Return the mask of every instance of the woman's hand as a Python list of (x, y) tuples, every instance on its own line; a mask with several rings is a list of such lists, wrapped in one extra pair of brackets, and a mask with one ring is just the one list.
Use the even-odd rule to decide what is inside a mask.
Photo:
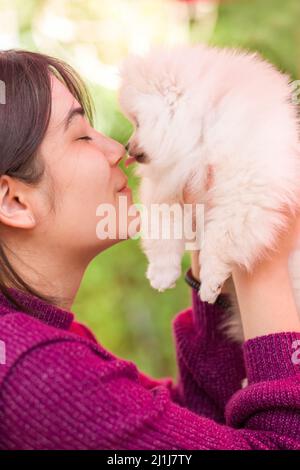
[(288, 269), (288, 261), (291, 253), (295, 247), (300, 235), (300, 216), (298, 213), (297, 217), (289, 217), (289, 225), (287, 230), (279, 236), (275, 251), (269, 252), (267, 257), (256, 263), (251, 273), (247, 272), (243, 269), (235, 267), (233, 271), (233, 278), (238, 299), (242, 320), (245, 338), (246, 340), (252, 338), (273, 333), (292, 331), (300, 331), (300, 320), (295, 301), (290, 277)]

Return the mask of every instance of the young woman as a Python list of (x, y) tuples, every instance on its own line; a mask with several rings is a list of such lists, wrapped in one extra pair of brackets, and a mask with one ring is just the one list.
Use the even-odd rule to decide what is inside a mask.
[[(5, 85), (5, 100), (0, 103), (0, 241), (0, 336), (2, 351), (0, 370), (0, 449), (300, 449), (300, 325), (288, 276), (287, 261), (299, 223), (291, 220), (289, 235), (278, 240), (278, 253), (256, 267), (250, 275), (237, 269), (233, 276), (240, 306), (246, 341), (242, 347), (226, 339), (218, 327), (221, 317), (225, 314), (226, 294), (221, 294), (214, 305), (202, 303), (197, 294), (197, 253), (192, 256), (192, 269), (187, 272), (187, 280), (191, 285), (192, 306), (174, 317), (173, 325), (179, 371), (178, 383), (169, 378), (156, 380), (146, 376), (131, 362), (123, 360), (106, 351), (85, 326), (77, 322), (70, 310), (85, 270), (92, 259), (120, 239), (100, 240), (96, 235), (96, 208), (101, 203), (111, 203), (117, 211), (120, 195), (128, 197), (128, 207), (132, 201), (130, 189), (126, 188), (126, 177), (117, 165), (126, 154), (122, 145), (96, 131), (91, 124), (92, 107), (83, 83), (73, 69), (59, 60), (40, 54), (17, 50), (0, 52), (0, 79)], [(187, 193), (186, 202), (193, 202), (193, 195)], [(121, 219), (127, 220), (129, 214), (121, 214)], [(245, 388), (241, 384), (246, 377), (248, 382)]]

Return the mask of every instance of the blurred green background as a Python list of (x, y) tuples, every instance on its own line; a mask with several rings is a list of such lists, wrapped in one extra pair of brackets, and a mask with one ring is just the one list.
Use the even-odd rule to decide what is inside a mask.
[[(117, 83), (117, 65), (124, 56), (131, 52), (145, 52), (153, 43), (164, 43), (168, 44), (204, 41), (211, 44), (246, 48), (257, 51), (295, 79), (300, 78), (300, 0), (236, 0), (219, 2), (207, 0), (191, 3), (175, 0), (77, 0), (73, 1), (57, 0), (0, 0), (0, 48), (5, 49), (13, 47), (36, 50), (60, 57), (72, 64), (84, 78), (92, 92), (97, 112), (95, 128), (125, 144), (132, 131), (131, 126), (119, 111), (116, 97)], [(140, 249), (138, 241), (129, 240), (122, 242), (98, 256), (88, 268), (73, 308), (78, 320), (83, 322), (92, 329), (101, 343), (115, 354), (136, 363), (141, 370), (155, 377), (176, 376), (176, 365), (171, 323), (176, 313), (190, 305), (190, 293), (182, 278), (175, 288), (164, 293), (158, 293), (150, 287), (145, 277), (146, 260)], [(136, 189), (137, 181), (130, 169), (123, 168), (129, 177), (131, 186)], [(189, 265), (189, 257), (186, 253), (183, 262), (183, 273)]]

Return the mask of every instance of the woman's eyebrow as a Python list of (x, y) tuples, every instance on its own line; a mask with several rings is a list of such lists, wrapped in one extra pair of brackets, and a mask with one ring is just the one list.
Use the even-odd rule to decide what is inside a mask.
[(67, 116), (64, 121), (64, 131), (65, 133), (68, 129), (72, 120), (73, 120), (75, 116), (79, 115), (81, 116), (85, 116), (85, 110), (80, 106), (81, 107), (72, 108), (69, 112)]

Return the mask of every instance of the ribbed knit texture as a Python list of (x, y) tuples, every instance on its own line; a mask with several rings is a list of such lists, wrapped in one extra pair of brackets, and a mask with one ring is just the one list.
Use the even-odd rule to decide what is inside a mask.
[[(300, 332), (277, 333), (249, 340), (242, 347), (226, 339), (217, 327), (224, 313), (222, 307), (201, 302), (195, 290), (191, 289), (192, 307), (177, 314), (172, 323), (178, 364), (178, 378), (175, 382), (171, 378), (153, 379), (138, 370), (134, 363), (121, 359), (104, 349), (87, 327), (75, 321), (73, 313), (50, 305), (29, 295), (17, 293), (17, 297), (33, 309), (33, 314), (17, 311), (0, 293), (0, 340), (6, 344), (6, 364), (0, 364), (0, 449), (149, 449), (153, 450), (214, 449), (300, 449), (300, 366), (295, 359), (295, 340), (300, 340)], [(246, 376), (249, 384), (243, 389), (241, 383)]]

